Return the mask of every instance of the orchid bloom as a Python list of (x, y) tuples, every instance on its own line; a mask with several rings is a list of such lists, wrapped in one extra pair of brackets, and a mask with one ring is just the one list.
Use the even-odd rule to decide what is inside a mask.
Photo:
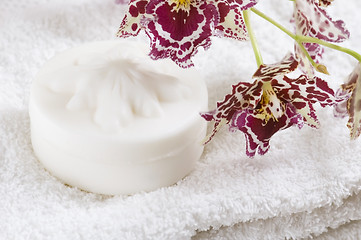
[(297, 69), (298, 63), (290, 53), (280, 63), (269, 65), (261, 65), (254, 75), (255, 80), (253, 83), (241, 82), (233, 86), (232, 93), (225, 96), (224, 100), (217, 103), (216, 109), (206, 113), (202, 113), (201, 116), (208, 121), (215, 121), (213, 130), (206, 142), (207, 143), (211, 140), (222, 125), (227, 124), (230, 126), (230, 130), (238, 129), (244, 133), (246, 138), (246, 154), (252, 158), (257, 152), (262, 155), (268, 151), (270, 146), (269, 141), (274, 134), (279, 131), (295, 125), (301, 128), (304, 123), (312, 127), (318, 128), (319, 124), (313, 104), (318, 103), (323, 107), (330, 105), (334, 105), (336, 101), (333, 90), (329, 87), (325, 81), (317, 77), (310, 78), (304, 74), (295, 79), (290, 79), (285, 75)]
[(341, 85), (341, 89), (338, 90), (337, 95), (342, 98), (348, 97), (348, 99), (340, 103), (335, 106), (334, 112), (336, 116), (343, 117), (349, 114), (349, 118), (347, 126), (350, 130), (351, 139), (355, 139), (360, 136), (361, 132), (361, 63), (358, 63), (352, 73), (348, 77), (345, 84)]
[(241, 11), (245, 10), (257, 4), (257, 0), (152, 0), (131, 0), (128, 6), (129, 8), (120, 26), (117, 36), (121, 37), (136, 36), (143, 29), (150, 39), (151, 50), (150, 55), (151, 59), (169, 58), (182, 67), (187, 67), (194, 66), (190, 58), (197, 53), (197, 48), (201, 46), (206, 49), (210, 46), (211, 42), (210, 38), (212, 35), (217, 36), (222, 36), (240, 40), (247, 40), (247, 33)]
[[(333, 0), (319, 0), (318, 4), (315, 0), (295, 0), (295, 10), (294, 15), (296, 27), (296, 34), (313, 37), (330, 42), (341, 42), (349, 38), (350, 32), (345, 28), (343, 20), (334, 21), (325, 10), (319, 6), (328, 6)], [(300, 64), (301, 70), (312, 75), (313, 73), (313, 68), (306, 58), (305, 54), (296, 42), (295, 49), (296, 57)], [(303, 43), (304, 46), (311, 57), (318, 64), (324, 51), (323, 47), (316, 43)]]

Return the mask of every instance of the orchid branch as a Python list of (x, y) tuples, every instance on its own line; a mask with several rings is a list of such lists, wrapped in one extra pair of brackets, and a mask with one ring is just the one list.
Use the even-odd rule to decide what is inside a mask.
[[(303, 52), (309, 61), (315, 69), (319, 71), (320, 67), (319, 66), (320, 64), (315, 63), (313, 59), (311, 57), (308, 52), (305, 48), (300, 40), (296, 37), (297, 35), (293, 33), (274, 20), (260, 11), (254, 8), (251, 8), (252, 12), (253, 12), (266, 20), (271, 23), (289, 36), (296, 41), (300, 48)], [(324, 73), (328, 73), (326, 69), (326, 72), (322, 72)]]
[(303, 43), (316, 43), (323, 46), (343, 52), (350, 55), (356, 59), (360, 62), (361, 62), (361, 55), (354, 51), (350, 49), (334, 44), (325, 41), (317, 38), (306, 36), (301, 35), (297, 35), (293, 33), (271, 18), (266, 15), (262, 12), (254, 8), (251, 8), (251, 11), (271, 23), (289, 36), (297, 42), (307, 57), (310, 62), (315, 68), (318, 71), (322, 73), (328, 74), (326, 67), (324, 65), (315, 63), (303, 45)]
[(256, 59), (257, 65), (258, 67), (263, 64), (263, 60), (259, 49), (258, 44), (252, 29), (250, 22), (249, 10), (245, 10), (244, 12), (243, 10), (243, 15), (245, 23), (248, 33)]
[(353, 50), (352, 50), (348, 48), (342, 47), (338, 45), (331, 43), (325, 41), (320, 39), (306, 36), (298, 35), (295, 36), (298, 41), (310, 43), (316, 43), (324, 46), (330, 48), (340, 51), (352, 56), (360, 62), (361, 62), (361, 55)]

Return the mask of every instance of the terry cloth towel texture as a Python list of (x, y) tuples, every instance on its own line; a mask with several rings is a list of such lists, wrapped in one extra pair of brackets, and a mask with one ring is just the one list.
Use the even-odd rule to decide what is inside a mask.
[[(347, 119), (333, 119), (332, 109), (318, 109), (321, 127), (318, 131), (305, 126), (302, 130), (294, 127), (276, 134), (271, 141), (271, 148), (268, 154), (250, 159), (245, 156), (245, 138), (241, 132), (229, 133), (225, 127), (205, 149), (204, 154), (191, 174), (173, 186), (162, 188), (152, 192), (136, 194), (132, 196), (104, 196), (85, 192), (65, 185), (49, 174), (36, 159), (31, 146), (28, 111), (29, 89), (36, 73), (49, 58), (60, 51), (92, 41), (114, 39), (126, 7), (114, 4), (114, 0), (17, 0), (2, 0), (0, 6), (0, 221), (0, 239), (195, 239), (309, 239), (361, 239), (361, 139), (351, 142), (346, 124)], [(231, 90), (230, 85), (242, 81), (250, 81), (256, 66), (250, 43), (214, 38), (211, 48), (207, 51), (200, 50), (194, 59), (196, 67), (208, 82), (210, 109)], [(266, 64), (276, 62), (293, 49), (293, 41), (264, 20), (252, 14), (252, 23)], [(351, 34), (351, 39), (343, 45), (361, 52), (361, 37), (359, 12), (361, 1), (360, 0), (335, 1), (329, 10), (334, 19), (344, 19)], [(354, 59), (344, 54), (328, 49), (323, 59), (331, 74), (328, 78), (332, 87), (336, 88), (352, 70), (356, 63)], [(284, 0), (261, 0), (257, 7), (291, 30), (292, 2)], [(136, 41), (148, 41), (142, 34)]]

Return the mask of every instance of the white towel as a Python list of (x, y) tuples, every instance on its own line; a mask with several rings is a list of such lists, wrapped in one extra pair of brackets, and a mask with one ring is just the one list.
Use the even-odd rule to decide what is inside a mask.
[[(246, 239), (273, 239), (317, 237), (324, 239), (340, 236), (358, 236), (361, 216), (361, 140), (350, 141), (345, 119), (333, 119), (332, 109), (318, 109), (322, 129), (316, 130), (305, 127), (301, 129), (291, 128), (276, 134), (271, 141), (271, 148), (268, 154), (250, 159), (245, 156), (245, 140), (242, 133), (231, 133), (225, 128), (208, 144), (202, 157), (191, 174), (174, 185), (148, 193), (141, 193), (130, 196), (104, 196), (85, 192), (65, 185), (49, 174), (37, 160), (32, 151), (29, 132), (28, 102), (31, 83), (36, 73), (49, 58), (59, 51), (91, 41), (113, 39), (124, 13), (125, 7), (114, 4), (114, 0), (51, 0), (14, 1), (3, 0), (0, 9), (0, 221), (0, 239), (191, 239), (238, 239), (242, 236)], [(249, 81), (256, 67), (250, 44), (215, 38), (209, 51), (200, 51), (194, 58), (195, 66), (207, 80), (210, 98), (210, 109), (214, 108), (215, 102), (231, 91), (230, 85), (242, 81)], [(270, 63), (280, 60), (293, 46), (292, 40), (268, 23), (252, 15), (253, 25), (265, 62)], [(359, 28), (361, 20), (357, 18), (361, 2), (356, 0), (348, 0), (347, 5), (342, 1), (335, 1), (329, 11), (335, 19), (342, 18), (351, 32), (351, 39), (343, 44), (361, 52), (361, 32)], [(336, 88), (351, 71), (356, 63), (353, 58), (329, 49), (324, 58), (330, 73), (330, 85)], [(284, 0), (261, 0), (257, 7), (290, 28), (289, 19), (292, 14), (292, 2)], [(144, 36), (136, 39), (144, 41)]]

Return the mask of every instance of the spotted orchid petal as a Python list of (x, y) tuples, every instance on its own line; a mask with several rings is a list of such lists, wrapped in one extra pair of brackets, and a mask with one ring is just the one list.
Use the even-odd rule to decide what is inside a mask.
[(212, 133), (208, 136), (206, 138), (205, 144), (212, 140), (213, 137), (220, 128), (222, 126), (229, 123), (233, 117), (236, 111), (249, 108), (251, 109), (255, 108), (259, 101), (262, 94), (262, 82), (257, 80), (254, 84), (242, 82), (232, 86), (232, 93), (225, 96), (223, 101), (217, 102), (217, 106), (215, 110), (203, 113), (201, 115), (205, 120), (210, 121), (215, 121)]
[(319, 6), (324, 7), (326, 7), (330, 5), (333, 1), (334, 0), (319, 0)]
[(141, 24), (141, 20), (144, 16), (146, 9), (145, 9), (148, 2), (147, 0), (131, 0), (128, 5), (128, 11), (123, 19), (117, 34), (118, 37), (122, 37), (137, 36), (142, 28)]
[(253, 78), (256, 78), (261, 79), (267, 81), (271, 80), (277, 76), (282, 76), (289, 73), (293, 71), (297, 68), (298, 64), (293, 55), (294, 54), (288, 53), (280, 62), (273, 64), (266, 64), (268, 65), (263, 64), (259, 67), (257, 71), (254, 73)]
[(298, 125), (300, 129), (303, 125), (302, 121), (302, 117), (297, 113), (295, 108), (291, 104), (287, 103), (285, 113), (279, 118), (277, 120), (271, 119), (265, 123), (263, 119), (258, 118), (256, 110), (247, 109), (242, 111), (237, 111), (234, 115), (230, 124), (230, 129), (234, 131), (236, 129), (241, 131), (245, 134), (246, 140), (246, 153), (249, 157), (253, 157), (257, 153), (261, 155), (265, 154), (269, 150), (270, 146), (269, 143), (272, 136), (277, 132), (288, 128), (294, 125)]
[(311, 78), (305, 75), (301, 75), (298, 79), (291, 79), (285, 76), (283, 79), (285, 85), (276, 87), (274, 87), (278, 89), (278, 96), (288, 102), (291, 102), (296, 109), (298, 113), (302, 114), (304, 122), (312, 127), (317, 128), (319, 127), (319, 121), (318, 121), (315, 109), (313, 108), (313, 104), (318, 103), (323, 107), (336, 105), (335, 104), (341, 101), (336, 98), (334, 92), (328, 85), (326, 81), (320, 78), (315, 76)]
[[(310, 76), (313, 76), (315, 71), (314, 72), (314, 68), (303, 51), (302, 51), (300, 46), (296, 43), (294, 49), (295, 47), (295, 52), (296, 58), (299, 63), (299, 66), (302, 71)], [(324, 52), (324, 48), (318, 44), (316, 43), (304, 43), (303, 45), (314, 62), (319, 63), (321, 62), (322, 56)]]
[[(341, 42), (349, 38), (350, 33), (345, 27), (344, 21), (339, 20), (334, 22), (324, 9), (319, 7), (329, 5), (332, 1), (328, 0), (320, 1), (317, 3), (313, 0), (295, 0), (295, 10), (294, 17), (296, 25), (296, 33), (300, 35), (314, 37), (331, 42)], [(296, 58), (300, 63), (300, 69), (311, 76), (315, 75), (313, 67), (300, 47), (296, 42), (295, 44), (295, 50)], [(319, 63), (322, 57), (324, 50), (321, 46), (315, 43), (304, 43), (303, 45), (313, 60), (317, 63)]]
[(232, 9), (224, 2), (219, 2), (217, 5), (219, 13), (219, 22), (217, 26), (215, 28), (215, 35), (221, 37), (225, 37), (232, 38), (234, 39), (243, 41), (248, 39), (248, 37), (246, 28), (242, 15), (242, 13), (238, 8)]
[(342, 101), (341, 101), (335, 105), (334, 106), (334, 116), (339, 118), (343, 118), (347, 116), (348, 116), (348, 112), (347, 105), (348, 107), (348, 102), (347, 100), (351, 97), (352, 91), (346, 90), (347, 89), (342, 89), (342, 85), (341, 88), (338, 89), (335, 95), (336, 98), (338, 99), (342, 99)]
[(150, 55), (153, 59), (166, 58), (170, 58), (182, 67), (189, 67), (193, 65), (191, 58), (197, 52), (197, 48), (201, 46), (206, 49), (211, 45), (210, 38), (213, 26), (216, 22), (215, 18), (216, 14), (214, 5), (208, 4), (203, 0), (184, 1), (186, 5), (177, 6), (177, 3), (182, 1), (175, 1), (153, 0), (155, 1), (150, 1), (147, 7), (147, 14), (153, 16), (145, 21), (145, 30), (151, 41), (151, 50)]
[(216, 0), (215, 2), (218, 9), (219, 17), (219, 22), (217, 26), (215, 26), (215, 35), (218, 36), (232, 38), (238, 40), (248, 40), (247, 30), (242, 16), (242, 11), (246, 10), (252, 7), (257, 4), (258, 0)]
[(129, 4), (129, 9), (120, 26), (117, 36), (122, 37), (136, 36), (142, 28), (149, 37), (151, 46), (150, 57), (154, 59), (169, 58), (176, 62), (180, 67), (189, 67), (194, 65), (190, 59), (197, 52), (197, 48), (201, 46), (207, 49), (210, 45), (210, 37), (213, 32), (214, 25), (218, 23), (217, 16), (217, 12), (215, 6), (204, 1), (200, 0), (166, 0), (131, 0)]
[(226, 3), (232, 7), (230, 8), (237, 8), (242, 11), (246, 10), (254, 6), (258, 3), (258, 0), (216, 0), (216, 2), (223, 2), (221, 1), (228, 2)]
[(295, 14), (297, 33), (307, 36), (315, 37), (326, 41), (333, 42), (341, 42), (349, 38), (349, 31), (345, 27), (344, 21), (340, 20), (334, 21), (327, 13), (323, 8), (322, 10), (314, 0), (295, 0)]
[(347, 125), (350, 130), (351, 139), (355, 139), (360, 136), (361, 132), (361, 63), (358, 63), (352, 73), (348, 77), (346, 83), (341, 86), (341, 90), (338, 91), (338, 97), (344, 97), (348, 98), (347, 100), (343, 99), (343, 101), (338, 104), (335, 108), (336, 115), (341, 116), (346, 116), (345, 112), (349, 115), (349, 119)]

